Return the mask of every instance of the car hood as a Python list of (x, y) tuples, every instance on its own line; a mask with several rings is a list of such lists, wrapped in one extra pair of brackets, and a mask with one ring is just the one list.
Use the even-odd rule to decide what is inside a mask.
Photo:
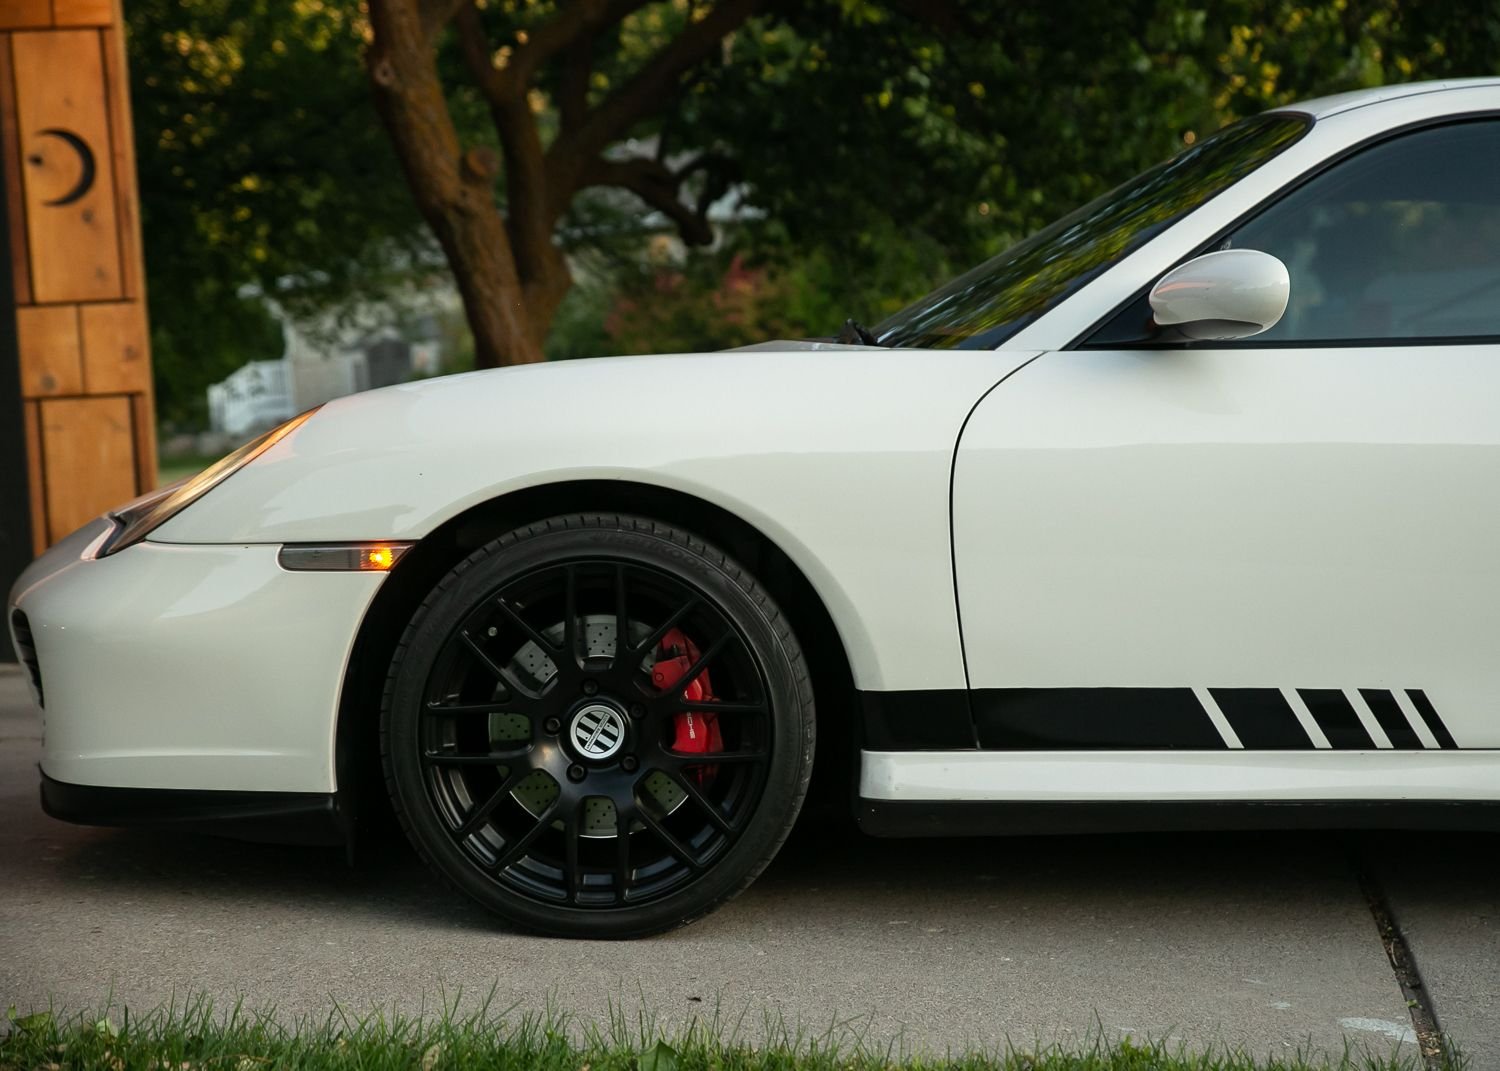
[(333, 400), (296, 431), (158, 530), (151, 539), (166, 542), (274, 542), (331, 539), (419, 539), (453, 514), (474, 504), (537, 484), (584, 479), (630, 479), (722, 498), (721, 488), (802, 466), (849, 464), (852, 457), (935, 452), (950, 458), (963, 419), (984, 391), (1032, 355), (1018, 352), (897, 350), (807, 342), (779, 343), (726, 352), (600, 358), (511, 367), (422, 380)]

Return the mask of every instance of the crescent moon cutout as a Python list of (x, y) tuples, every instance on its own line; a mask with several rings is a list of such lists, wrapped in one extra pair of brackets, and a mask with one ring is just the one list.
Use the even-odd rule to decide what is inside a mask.
[(82, 165), (80, 177), (74, 187), (61, 197), (43, 203), (49, 206), (63, 206), (76, 202), (86, 195), (93, 185), (96, 177), (96, 164), (93, 152), (87, 143), (73, 131), (57, 128), (50, 128), (39, 131), (39, 135), (46, 135), (55, 137), (69, 145), (77, 154)]

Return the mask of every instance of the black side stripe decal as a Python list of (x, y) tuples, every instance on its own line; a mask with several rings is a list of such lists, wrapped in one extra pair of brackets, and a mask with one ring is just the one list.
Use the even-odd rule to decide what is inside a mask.
[(1109, 750), (1166, 749), (1224, 750), (1228, 747), (1190, 688), (1103, 688), (981, 689), (972, 692), (973, 712), (981, 749)]
[(1211, 688), (1209, 692), (1245, 749), (1256, 750), (1308, 749), (1314, 745), (1279, 689), (1233, 689)]
[(1409, 689), (1407, 693), (1416, 709), (1441, 748), (1450, 749), (1456, 747), (1455, 740), (1422, 690)]
[[(1396, 750), (1424, 750), (1424, 725), (1439, 749), (1456, 749), (1456, 742), (1426, 693), (1420, 690), (1359, 689), (1367, 714), (1354, 704), (1353, 690), (1257, 688), (1042, 688), (861, 692), (861, 747), (877, 751), (981, 749), (994, 750), (1225, 750), (1231, 748), (1229, 730), (1242, 750), (1321, 750), (1313, 724), (1334, 750), (1377, 750), (1375, 724)], [(1299, 717), (1296, 701), (1307, 708)]]
[(1395, 749), (1421, 749), (1423, 745), (1420, 738), (1411, 726), (1392, 693), (1381, 689), (1361, 689), (1360, 694), (1368, 706)]
[(1376, 745), (1364, 727), (1354, 709), (1340, 689), (1298, 689), (1299, 694), (1333, 749), (1364, 750), (1374, 749)]

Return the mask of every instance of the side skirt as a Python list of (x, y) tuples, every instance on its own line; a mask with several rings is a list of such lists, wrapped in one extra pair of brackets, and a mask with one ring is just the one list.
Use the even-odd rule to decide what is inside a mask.
[(1250, 802), (1114, 801), (896, 801), (860, 799), (857, 818), (864, 833), (891, 838), (1188, 831), (1344, 829), (1500, 831), (1500, 801), (1401, 801), (1373, 800), (1332, 802), (1324, 800)]
[(347, 821), (336, 794), (128, 788), (80, 785), (58, 781), (42, 774), (41, 805), (49, 816), (76, 824), (103, 826), (141, 826), (211, 833), (243, 840), (290, 844), (332, 846), (345, 844), (348, 838)]

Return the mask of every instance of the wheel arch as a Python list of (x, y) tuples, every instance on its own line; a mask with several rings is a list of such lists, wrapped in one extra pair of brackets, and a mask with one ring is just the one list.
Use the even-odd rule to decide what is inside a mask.
[(822, 598), (799, 566), (764, 532), (732, 511), (688, 493), (641, 482), (614, 480), (576, 480), (525, 488), (485, 501), (449, 519), (413, 546), (386, 580), (364, 614), (351, 651), (341, 687), (334, 742), (335, 775), (341, 807), (352, 827), (357, 814), (367, 824), (389, 813), (378, 753), (377, 728), (386, 674), (402, 632), (420, 604), (445, 573), (479, 546), (518, 526), (563, 514), (612, 511), (650, 518), (684, 529), (720, 547), (755, 576), (781, 607), (805, 653), (813, 681), (819, 739), (807, 807), (852, 816), (856, 789), (857, 695), (845, 642)]

